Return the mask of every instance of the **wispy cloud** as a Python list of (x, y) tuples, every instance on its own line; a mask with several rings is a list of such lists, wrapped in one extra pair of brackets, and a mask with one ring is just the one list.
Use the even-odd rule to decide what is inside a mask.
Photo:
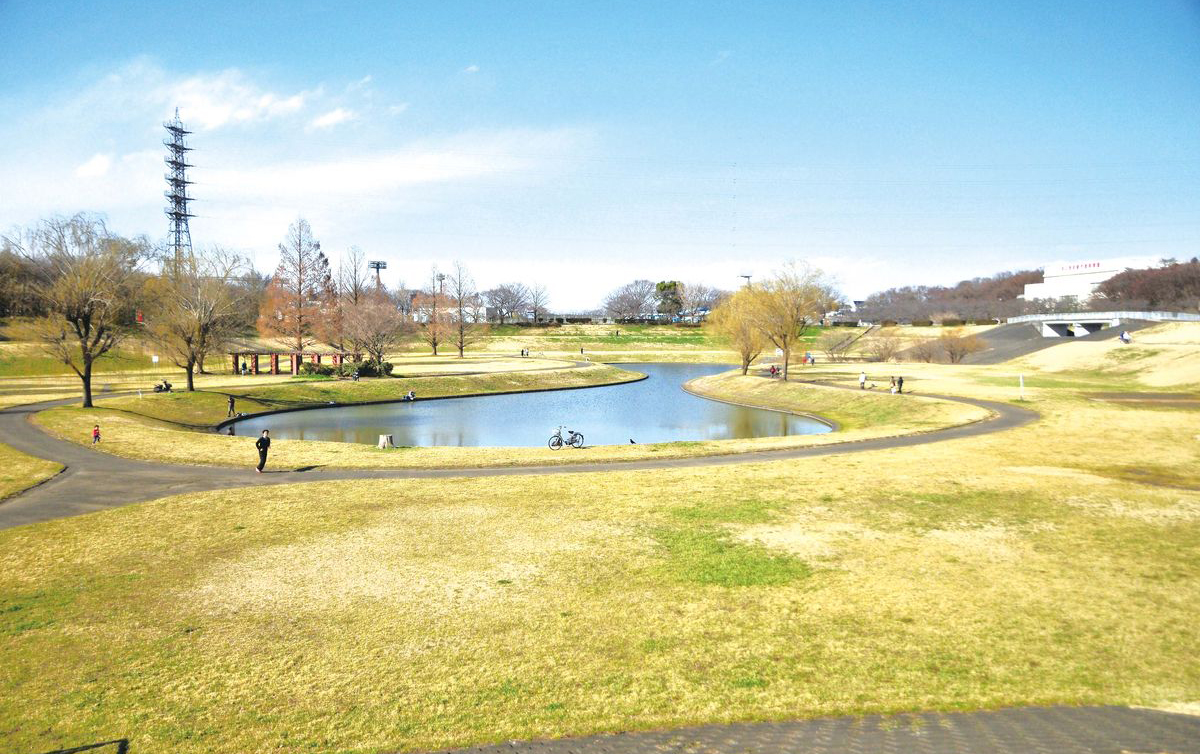
[(192, 76), (181, 81), (168, 83), (159, 90), (159, 95), (169, 104), (173, 101), (179, 106), (182, 119), (200, 129), (212, 130), (229, 124), (263, 120), (296, 113), (303, 109), (312, 92), (300, 92), (292, 94), (283, 94), (265, 90), (247, 81), (243, 73), (235, 69), (229, 69), (216, 74)]
[(732, 56), (732, 50), (720, 50), (709, 64), (711, 66), (719, 66)]
[(479, 72), (480, 68), (477, 64), (471, 64), (464, 68), (463, 71), (464, 73), (473, 74)]
[(354, 112), (341, 107), (335, 109), (325, 113), (314, 119), (310, 124), (311, 128), (318, 129), (330, 128), (334, 126), (354, 119), (356, 115)]

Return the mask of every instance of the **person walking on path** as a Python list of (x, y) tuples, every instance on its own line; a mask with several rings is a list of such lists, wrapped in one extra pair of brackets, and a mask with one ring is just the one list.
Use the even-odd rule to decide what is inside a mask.
[(859, 379), (859, 383), (860, 389), (865, 389), (866, 386), (867, 376), (864, 369), (864, 371), (860, 372)]
[(96, 444), (101, 442), (101, 438), (99, 424), (94, 425), (92, 432), (92, 444)]
[(256, 446), (259, 456), (259, 462), (256, 468), (258, 473), (262, 473), (266, 463), (271, 440), (269, 436), (269, 430), (264, 429), (256, 442)]
[(902, 376), (896, 377), (897, 394), (902, 393), (903, 391), (904, 378)]
[(227, 418), (236, 416), (235, 407), (235, 397), (231, 393), (228, 397), (227, 406), (228, 404)]

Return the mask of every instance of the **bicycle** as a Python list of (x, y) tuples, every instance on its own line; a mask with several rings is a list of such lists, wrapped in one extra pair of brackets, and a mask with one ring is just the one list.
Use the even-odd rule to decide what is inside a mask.
[(563, 428), (561, 425), (550, 438), (548, 442), (549, 449), (558, 450), (567, 445), (578, 449), (583, 447), (584, 441), (583, 434), (567, 429), (568, 435), (565, 439), (562, 434)]

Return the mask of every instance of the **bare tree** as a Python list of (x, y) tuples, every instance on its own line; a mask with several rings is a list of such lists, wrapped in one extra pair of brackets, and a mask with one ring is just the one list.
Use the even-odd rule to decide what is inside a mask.
[(742, 375), (747, 374), (749, 366), (761, 353), (766, 343), (765, 339), (752, 318), (753, 292), (749, 289), (743, 289), (737, 293), (732, 295), (712, 312), (709, 320), (719, 333), (727, 338), (732, 348), (738, 352), (741, 361)]
[(830, 361), (840, 361), (844, 360), (852, 336), (835, 328), (830, 328), (821, 333), (816, 340), (815, 347), (822, 351)]
[(344, 310), (346, 338), (354, 350), (365, 352), (370, 360), (378, 364), (383, 363), (389, 350), (394, 347), (407, 328), (407, 318), (397, 310), (396, 305), (384, 291), (368, 288), (363, 291), (357, 302), (347, 303)]
[(966, 334), (960, 329), (952, 329), (942, 334), (936, 341), (946, 355), (950, 363), (958, 364), (967, 356), (985, 350), (988, 346), (979, 336), (972, 334)]
[(545, 286), (536, 283), (528, 288), (529, 294), (528, 301), (528, 305), (534, 321), (536, 323), (543, 320), (548, 315), (549, 298)]
[(699, 283), (680, 283), (679, 288), (679, 295), (681, 303), (681, 314), (698, 322), (704, 318), (706, 312), (714, 310), (722, 297), (723, 292), (718, 289)]
[(438, 355), (438, 348), (447, 338), (451, 329), (446, 302), (445, 289), (446, 275), (439, 273), (435, 265), (431, 270), (429, 286), (416, 297), (414, 309), (416, 316), (419, 320), (421, 337), (431, 347), (433, 355)]
[(940, 345), (936, 339), (929, 338), (920, 340), (907, 351), (915, 359), (920, 362), (929, 363), (933, 362), (936, 358), (940, 349)]
[(637, 280), (624, 285), (610, 293), (604, 301), (603, 308), (609, 316), (619, 319), (636, 319), (654, 315), (657, 299), (657, 285), (649, 280)]
[(500, 324), (504, 324), (507, 319), (523, 315), (530, 305), (531, 292), (522, 283), (504, 283), (484, 293), (488, 304), (495, 312)]
[(807, 265), (790, 263), (771, 277), (751, 288), (754, 292), (751, 317), (757, 327), (767, 339), (783, 352), (783, 379), (788, 380), (790, 353), (809, 327), (818, 322), (825, 312), (834, 308), (838, 297), (822, 271)]
[(161, 347), (175, 365), (185, 370), (188, 391), (194, 391), (194, 373), (202, 364), (204, 358), (226, 344), (243, 325), (242, 315), (246, 302), (243, 290), (237, 284), (246, 268), (246, 262), (237, 256), (218, 247), (176, 259), (170, 258), (164, 261), (161, 274), (146, 283), (146, 326), (150, 338)]
[(266, 293), (259, 319), (260, 329), (288, 340), (297, 352), (314, 343), (326, 330), (328, 314), (336, 302), (335, 290), (329, 263), (313, 236), (308, 222), (301, 218), (290, 226), (284, 242), (279, 244), (280, 262)]
[(447, 276), (448, 301), (451, 311), (453, 334), (460, 359), (464, 357), (466, 347), (477, 341), (486, 325), (481, 319), (485, 319), (482, 313), (481, 297), (476, 289), (472, 276), (460, 261), (455, 261), (451, 274)]
[(868, 342), (866, 350), (876, 361), (885, 362), (890, 361), (895, 358), (900, 350), (900, 343), (899, 339), (892, 335), (880, 335), (873, 338)]
[(363, 252), (358, 246), (352, 246), (342, 257), (339, 263), (337, 275), (337, 286), (339, 299), (344, 303), (355, 305), (369, 288), (369, 278), (366, 271), (366, 260)]
[(91, 382), (95, 361), (118, 345), (134, 327), (138, 264), (148, 253), (149, 244), (145, 239), (131, 240), (112, 234), (101, 219), (79, 214), (68, 219), (59, 217), (44, 221), (22, 239), (5, 238), (6, 244), (34, 262), (39, 274), (36, 288), (49, 314), (34, 324), (34, 332), (49, 353), (71, 368), (82, 379), (83, 407), (93, 407)]

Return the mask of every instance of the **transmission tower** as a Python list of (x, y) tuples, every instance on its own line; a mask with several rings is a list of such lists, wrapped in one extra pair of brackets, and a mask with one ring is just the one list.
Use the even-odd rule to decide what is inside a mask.
[(174, 120), (163, 124), (170, 136), (163, 143), (169, 149), (165, 162), (170, 171), (165, 175), (169, 188), (165, 193), (168, 203), (165, 212), (170, 220), (170, 239), (176, 265), (181, 263), (186, 252), (190, 257), (192, 245), (188, 220), (193, 215), (188, 212), (189, 197), (187, 188), (192, 182), (186, 179), (186, 169), (193, 166), (186, 162), (186, 153), (192, 149), (186, 145), (184, 137), (191, 132), (184, 129), (179, 117), (178, 108), (176, 108)]

